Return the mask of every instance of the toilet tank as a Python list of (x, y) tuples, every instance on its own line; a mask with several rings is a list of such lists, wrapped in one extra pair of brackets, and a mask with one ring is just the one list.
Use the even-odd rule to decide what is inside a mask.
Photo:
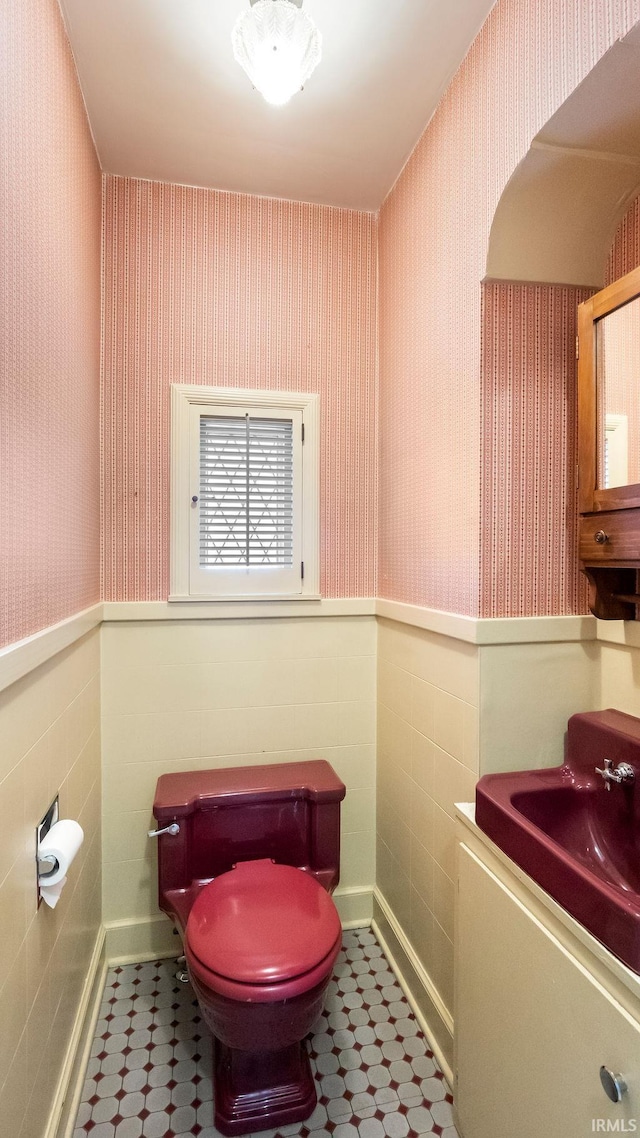
[(327, 761), (316, 760), (307, 762), (165, 774), (158, 779), (153, 812), (159, 828), (178, 821), (181, 831), (175, 836), (164, 834), (158, 840), (159, 903), (161, 908), (182, 922), (200, 887), (241, 861), (271, 858), (276, 862), (294, 866), (311, 873), (328, 892), (333, 892), (339, 880), (340, 850), (340, 804), (347, 790)]

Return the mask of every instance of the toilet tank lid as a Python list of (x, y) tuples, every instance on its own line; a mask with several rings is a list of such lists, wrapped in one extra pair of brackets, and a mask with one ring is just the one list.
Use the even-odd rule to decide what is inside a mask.
[(263, 802), (294, 798), (305, 798), (317, 803), (340, 802), (344, 797), (347, 789), (326, 760), (313, 760), (305, 762), (184, 772), (161, 775), (158, 780), (153, 808), (154, 817), (159, 821), (187, 816), (209, 805), (240, 805), (251, 802), (258, 795)]

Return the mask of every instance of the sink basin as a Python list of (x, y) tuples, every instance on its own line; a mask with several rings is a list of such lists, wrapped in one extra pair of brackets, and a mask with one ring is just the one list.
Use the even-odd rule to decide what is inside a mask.
[[(480, 827), (503, 851), (615, 955), (636, 972), (640, 974), (640, 719), (612, 710), (574, 715), (568, 723), (566, 764), (557, 768), (489, 775), (480, 778), (476, 790), (476, 821)], [(603, 767), (605, 759), (632, 764), (637, 780), (631, 785), (612, 785), (609, 792), (594, 767)]]

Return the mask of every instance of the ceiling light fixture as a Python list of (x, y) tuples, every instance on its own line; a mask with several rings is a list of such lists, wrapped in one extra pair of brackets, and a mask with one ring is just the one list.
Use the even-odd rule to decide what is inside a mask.
[(302, 87), (321, 59), (321, 34), (309, 16), (301, 10), (303, 0), (251, 0), (251, 8), (241, 13), (237, 20), (232, 33), (234, 57), (246, 72), (254, 86), (271, 105), (284, 105)]

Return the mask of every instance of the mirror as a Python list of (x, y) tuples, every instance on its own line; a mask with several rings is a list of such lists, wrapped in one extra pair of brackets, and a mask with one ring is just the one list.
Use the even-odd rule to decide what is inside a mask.
[(578, 445), (579, 559), (589, 582), (590, 610), (601, 619), (640, 620), (640, 267), (597, 293), (578, 307)]
[(608, 510), (620, 510), (640, 506), (640, 267), (616, 281), (578, 306), (578, 361), (579, 509), (582, 514)]
[(624, 486), (640, 482), (640, 296), (598, 320), (596, 324), (597, 444), (596, 487), (602, 489)]

